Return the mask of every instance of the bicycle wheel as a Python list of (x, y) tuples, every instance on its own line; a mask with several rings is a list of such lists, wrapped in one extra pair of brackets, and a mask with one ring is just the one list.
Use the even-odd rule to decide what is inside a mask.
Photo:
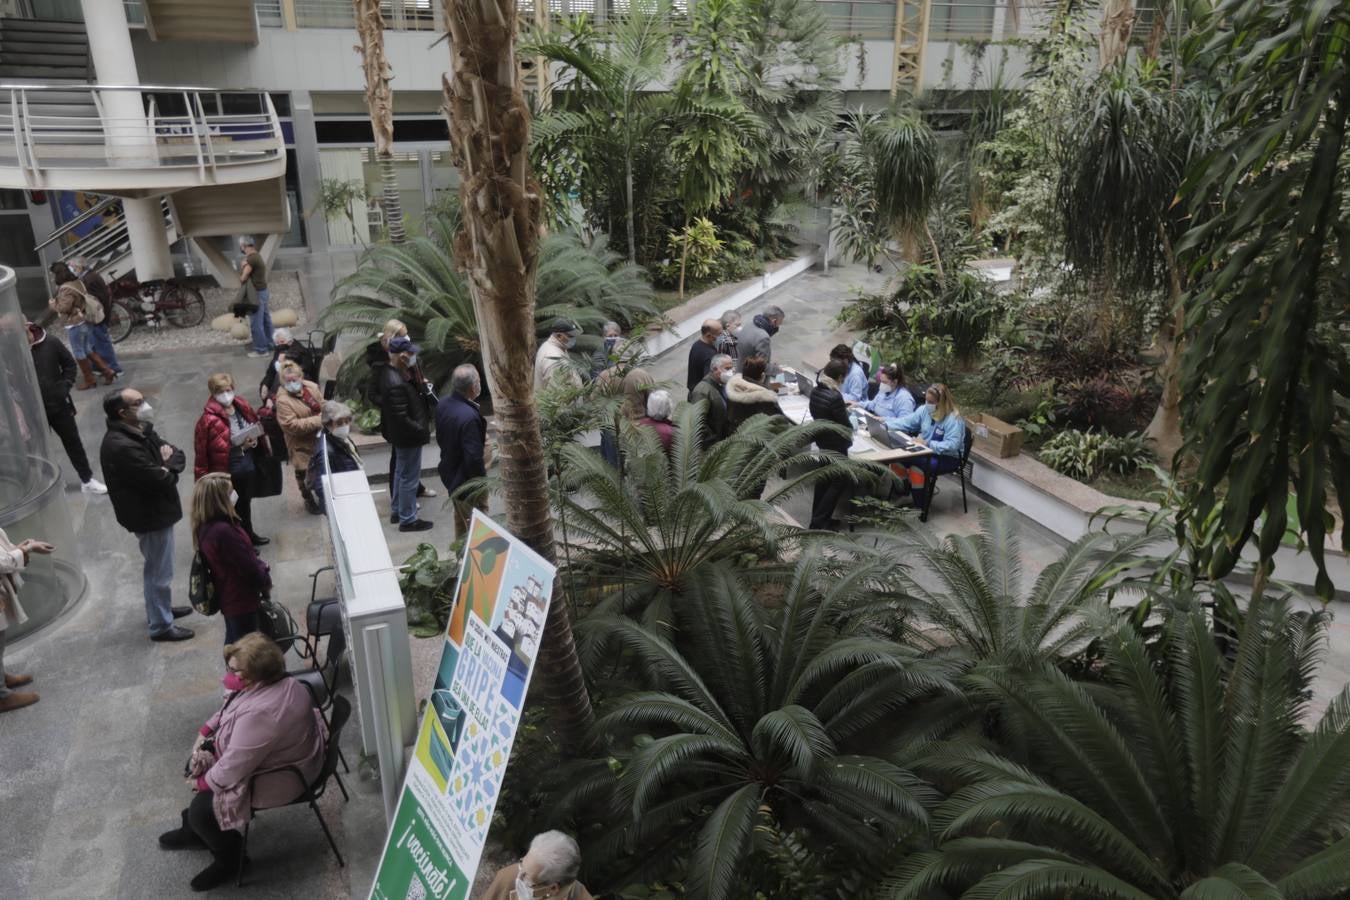
[(113, 343), (119, 343), (130, 334), (134, 323), (134, 318), (132, 313), (114, 300), (106, 305), (106, 316), (104, 324)]
[(172, 325), (182, 328), (192, 327), (201, 324), (205, 315), (205, 306), (203, 297), (197, 289), (187, 285), (171, 284), (164, 287), (157, 298), (156, 307)]

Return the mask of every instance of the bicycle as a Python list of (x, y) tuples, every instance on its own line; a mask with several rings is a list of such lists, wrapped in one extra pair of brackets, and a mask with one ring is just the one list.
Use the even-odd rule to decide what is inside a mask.
[(205, 318), (205, 302), (199, 290), (176, 279), (158, 279), (142, 282), (129, 275), (115, 281), (110, 287), (111, 300), (106, 311), (105, 325), (113, 342), (117, 343), (126, 338), (136, 324), (159, 328), (166, 322), (178, 328), (189, 328), (200, 324)]

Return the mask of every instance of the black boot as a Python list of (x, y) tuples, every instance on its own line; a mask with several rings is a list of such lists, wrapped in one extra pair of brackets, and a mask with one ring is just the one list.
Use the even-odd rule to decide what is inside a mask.
[(164, 849), (171, 850), (194, 849), (206, 849), (206, 845), (196, 833), (189, 827), (187, 811), (182, 812), (182, 824), (180, 828), (161, 834), (158, 839), (159, 846)]
[(200, 892), (208, 891), (225, 884), (238, 875), (238, 857), (231, 859), (217, 858), (208, 866), (191, 879), (190, 886), (193, 891)]

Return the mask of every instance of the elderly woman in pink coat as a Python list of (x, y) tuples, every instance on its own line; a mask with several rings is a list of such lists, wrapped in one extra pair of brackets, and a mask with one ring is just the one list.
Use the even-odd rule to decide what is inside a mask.
[(271, 771), (291, 765), (301, 770), (308, 784), (321, 772), (327, 736), (323, 722), (307, 688), (299, 682), (286, 676), (282, 650), (267, 637), (256, 631), (223, 648), (227, 671), (221, 682), (229, 693), (222, 707), (202, 728), (193, 747), (187, 775), (196, 795), (182, 815), (182, 826), (159, 837), (159, 845), (166, 849), (210, 849), (214, 861), (190, 881), (193, 891), (208, 891), (235, 876), (244, 840), (240, 831), (249, 821), (253, 810), (284, 805), (296, 799), (304, 790), (291, 771)]

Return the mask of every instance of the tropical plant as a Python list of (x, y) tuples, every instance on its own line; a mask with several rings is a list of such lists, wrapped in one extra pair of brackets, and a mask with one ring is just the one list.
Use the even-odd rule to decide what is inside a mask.
[(453, 552), (442, 559), (433, 545), (421, 542), (410, 557), (405, 560), (398, 577), (400, 590), (406, 605), (409, 625), (416, 636), (431, 637), (441, 634), (447, 625), (454, 600), (454, 584), (460, 568), (459, 561)]
[(385, 52), (384, 37), (385, 24), (379, 0), (353, 0), (356, 29), (360, 43), (355, 48), (361, 57), (365, 84), (365, 98), (371, 122), (382, 187), (381, 200), (390, 241), (399, 244), (406, 239), (401, 202), (393, 162), (393, 94), (391, 86), (393, 75)]
[(980, 533), (972, 535), (952, 534), (940, 539), (928, 528), (912, 526), (893, 539), (893, 554), (909, 563), (900, 577), (900, 588), (915, 616), (938, 627), (931, 641), (933, 650), (953, 642), (958, 653), (971, 662), (994, 661), (1015, 668), (1039, 661), (1061, 664), (1082, 653), (1096, 636), (1095, 617), (1126, 584), (1127, 573), (1141, 562), (1143, 551), (1158, 538), (1155, 532), (1116, 537), (1101, 531), (1091, 531), (1068, 546), (1060, 556), (1042, 571), (1028, 593), (1023, 593), (1021, 543), (1016, 512), (1008, 507), (980, 509)]
[[(811, 488), (819, 479), (845, 477), (856, 481), (890, 477), (885, 471), (864, 463), (826, 455), (810, 448), (816, 436), (841, 430), (837, 424), (814, 422), (788, 428), (768, 417), (755, 417), (743, 423), (731, 436), (707, 449), (703, 447), (704, 414), (702, 405), (684, 405), (676, 413), (677, 430), (669, 461), (649, 429), (629, 426), (619, 430), (626, 465), (620, 472), (591, 451), (574, 444), (562, 448), (563, 483), (577, 491), (563, 493), (561, 500), (572, 537), (575, 573), (568, 573), (595, 599), (598, 612), (637, 615), (652, 628), (669, 629), (703, 572), (718, 561), (775, 559), (799, 529), (789, 526), (776, 509), (788, 499)], [(768, 488), (766, 483), (782, 469), (798, 473)]]
[(328, 178), (321, 181), (321, 204), (326, 220), (331, 220), (340, 216), (347, 220), (358, 242), (363, 246), (367, 243), (365, 223), (358, 224), (355, 214), (355, 209), (364, 209), (367, 193), (364, 184), (358, 180), (345, 180), (337, 178)]
[(586, 863), (618, 886), (632, 873), (669, 871), (673, 858), (687, 854), (686, 897), (712, 900), (744, 895), (743, 866), (751, 856), (755, 825), (763, 821), (810, 835), (814, 846), (828, 846), (835, 860), (863, 867), (924, 832), (933, 790), (900, 767), (870, 751), (907, 724), (898, 711), (945, 691), (949, 667), (876, 634), (855, 611), (892, 583), (894, 561), (868, 553), (835, 560), (820, 547), (808, 546), (794, 564), (772, 609), (761, 607), (748, 583), (728, 564), (703, 571), (681, 614), (681, 629), (673, 640), (626, 617), (590, 617), (580, 626), (590, 637), (618, 644), (643, 690), (618, 698), (596, 726), (610, 743), (611, 758), (597, 761), (571, 794), (604, 811), (605, 830), (588, 841)]
[(1342, 689), (1311, 732), (1302, 724), (1309, 712), (1309, 683), (1325, 640), (1325, 615), (1290, 612), (1284, 603), (1259, 602), (1247, 616), (1231, 665), (1223, 656), (1203, 610), (1184, 596), (1174, 596), (1161, 642), (1152, 647), (1132, 624), (1116, 624), (1102, 638), (1104, 690), (1090, 688), (1046, 664), (1020, 673), (998, 664), (975, 668), (965, 687), (998, 706), (1016, 739), (1003, 749), (1024, 748), (1007, 759), (969, 744), (943, 744), (915, 768), (951, 793), (930, 819), (938, 844), (901, 865), (885, 896), (900, 900), (953, 895), (1057, 900), (1066, 896), (1124, 900), (1198, 900), (1242, 897), (1275, 900), (1336, 900), (1350, 888), (1350, 837), (1343, 832), (1350, 801), (1350, 691)]
[[(434, 384), (442, 384), (456, 365), (465, 362), (482, 363), (484, 346), (467, 279), (455, 266), (453, 254), (457, 235), (461, 233), (461, 216), (457, 207), (444, 208), (428, 219), (426, 234), (399, 245), (377, 244), (366, 250), (356, 271), (336, 284), (332, 303), (322, 316), (323, 327), (330, 331), (370, 335), (391, 317), (404, 321), (423, 347), (421, 367)], [(627, 325), (656, 316), (652, 290), (642, 270), (629, 264), (609, 249), (604, 235), (586, 241), (574, 233), (553, 232), (541, 241), (535, 287), (531, 347), (557, 317), (572, 319), (594, 333), (608, 319)], [(365, 365), (361, 354), (354, 354), (345, 365), (344, 380), (357, 378)]]
[[(546, 560), (554, 560), (554, 538), (547, 487), (547, 465), (535, 403), (533, 369), (535, 342), (536, 275), (539, 262), (540, 189), (529, 173), (530, 118), (522, 96), (516, 42), (518, 27), (515, 0), (507, 0), (501, 5), (445, 0), (444, 9), (452, 71), (443, 80), (444, 108), (450, 132), (452, 156), (459, 171), (463, 230), (453, 241), (455, 265), (468, 273), (468, 290), (485, 359), (483, 368), (492, 393), (499, 438), (499, 460), (509, 530)], [(551, 603), (537, 660), (541, 687), (566, 750), (578, 753), (589, 744), (594, 715), (574, 641), (568, 604)]]
[(1127, 475), (1152, 462), (1156, 457), (1149, 447), (1147, 438), (1135, 432), (1119, 436), (1101, 432), (1066, 429), (1052, 436), (1037, 452), (1037, 458), (1057, 471), (1082, 481), (1090, 481), (1106, 473)]
[[(1309, 0), (1277, 0), (1256, 4), (1224, 0), (1203, 20), (1197, 42), (1212, 59), (1210, 77), (1221, 87), (1220, 116), (1228, 131), (1220, 149), (1191, 169), (1184, 190), (1201, 222), (1178, 245), (1195, 276), (1185, 303), (1187, 331), (1181, 377), (1183, 430), (1196, 462), (1193, 491), (1180, 526), (1219, 514), (1223, 539), (1208, 548), (1207, 566), (1214, 578), (1229, 573), (1261, 520), (1258, 548), (1264, 573), (1290, 522), (1285, 502), (1292, 482), (1300, 530), (1317, 570), (1316, 591), (1326, 601), (1335, 591), (1324, 562), (1324, 544), (1333, 521), (1328, 509), (1334, 484), (1343, 522), (1350, 513), (1350, 442), (1345, 417), (1350, 371), (1346, 337), (1350, 324), (1350, 215), (1350, 139), (1346, 133), (1350, 114), (1350, 5)], [(1342, 529), (1342, 547), (1350, 551), (1350, 529)]]
[(718, 237), (713, 223), (705, 217), (700, 217), (687, 224), (681, 232), (671, 234), (669, 240), (671, 251), (680, 257), (679, 292), (683, 296), (686, 274), (692, 274), (694, 281), (704, 281), (712, 275), (718, 258), (724, 251), (724, 244)]

